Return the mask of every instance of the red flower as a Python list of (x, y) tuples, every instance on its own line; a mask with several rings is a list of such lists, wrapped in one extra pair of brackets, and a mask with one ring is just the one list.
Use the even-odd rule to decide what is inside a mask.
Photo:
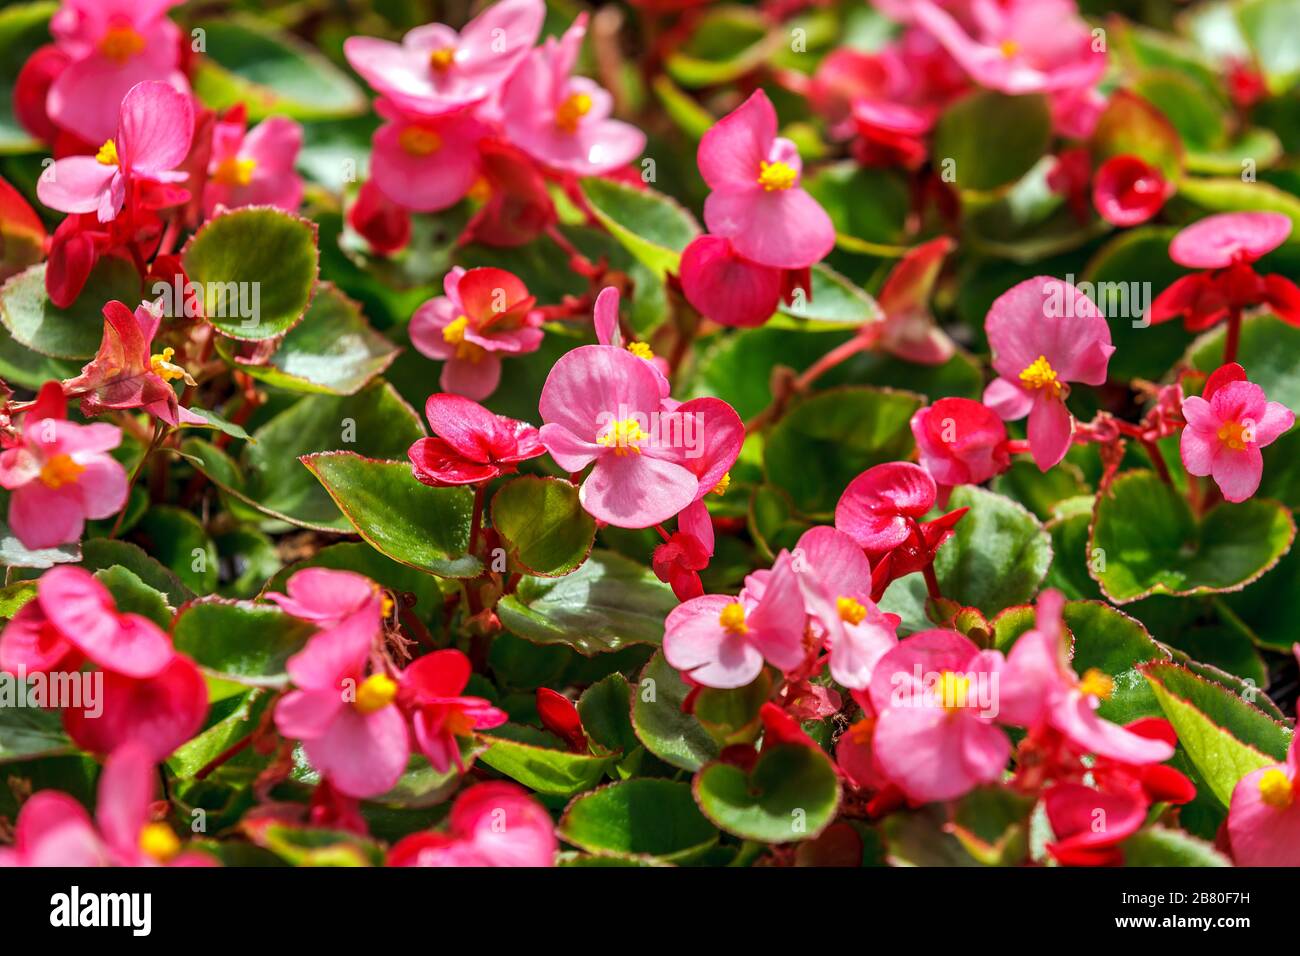
[(1157, 214), (1174, 191), (1174, 187), (1158, 169), (1131, 155), (1112, 156), (1100, 167), (1093, 181), (1092, 193), (1093, 203), (1101, 217), (1111, 224), (1122, 227), (1131, 227), (1147, 221)]
[(517, 463), (545, 453), (536, 428), (526, 423), (494, 414), (472, 400), (450, 393), (434, 393), (426, 402), (426, 416), (436, 437), (419, 439), (408, 451), (414, 475), (421, 482), (434, 486), (478, 484), (515, 471)]

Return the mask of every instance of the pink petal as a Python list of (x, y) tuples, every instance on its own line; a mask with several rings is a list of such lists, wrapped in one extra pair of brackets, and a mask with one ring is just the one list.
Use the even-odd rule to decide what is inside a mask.
[(723, 608), (734, 602), (734, 598), (718, 595), (705, 595), (686, 602), (673, 609), (666, 619), (663, 646), (665, 658), (671, 665), (704, 686), (727, 689), (745, 686), (757, 677), (763, 666), (763, 655), (745, 639), (745, 635), (730, 633), (721, 626), (719, 618)]
[(37, 184), (37, 196), (46, 206), (67, 213), (88, 213), (95, 212), (100, 208), (109, 192), (110, 184), (119, 171), (117, 165), (108, 165), (101, 163), (92, 156), (73, 156), (57, 161), (42, 173)]
[(835, 230), (829, 216), (817, 201), (800, 187), (768, 192), (756, 187), (743, 193), (713, 192), (705, 202), (704, 219), (711, 233), (729, 239), (738, 254), (756, 263), (774, 268), (801, 269), (812, 265), (826, 256), (835, 245)]
[(1171, 259), (1181, 265), (1195, 269), (1220, 269), (1238, 262), (1253, 262), (1279, 246), (1290, 234), (1292, 227), (1291, 219), (1279, 213), (1267, 212), (1235, 212), (1209, 216), (1181, 230), (1171, 242), (1169, 251)]
[(598, 344), (618, 347), (622, 344), (619, 327), (619, 291), (613, 286), (602, 289), (597, 297), (594, 309), (594, 323)]
[(622, 528), (646, 528), (667, 520), (695, 500), (699, 482), (691, 472), (677, 464), (645, 454), (630, 453), (623, 455), (608, 451), (597, 460), (595, 467), (581, 487), (580, 500), (585, 510), (597, 519)]
[(697, 153), (697, 160), (701, 176), (710, 189), (730, 191), (753, 190), (756, 185), (762, 162), (766, 161), (777, 130), (777, 115), (765, 92), (760, 89), (754, 92), (742, 105), (712, 126), (701, 139)]
[(538, 409), (544, 422), (562, 424), (580, 440), (593, 442), (608, 426), (610, 421), (658, 410), (660, 400), (660, 380), (647, 363), (628, 352), (597, 345), (579, 347), (564, 354), (553, 366), (542, 388)]
[(406, 767), (410, 755), (408, 731), (405, 720), (396, 706), (389, 706), (365, 715), (351, 707), (340, 708), (324, 736), (302, 742), (310, 763), (341, 792), (349, 796), (361, 798), (382, 794), (395, 786)]
[(173, 170), (183, 163), (189, 150), (194, 127), (194, 110), (191, 97), (162, 82), (146, 82), (133, 87), (121, 101), (118, 145), (123, 167), (132, 173), (148, 176)]
[(486, 354), (479, 357), (477, 361), (454, 358), (448, 359), (443, 366), (439, 379), (439, 384), (443, 391), (458, 394), (476, 401), (486, 400), (496, 389), (500, 381), (501, 373), (501, 360), (494, 355)]
[(1029, 414), (1027, 433), (1031, 453), (1041, 471), (1046, 472), (1061, 461), (1069, 449), (1073, 433), (1074, 421), (1063, 401), (1040, 394), (1035, 400)]
[(99, 780), (96, 818), (106, 843), (121, 856), (132, 859), (139, 855), (140, 832), (149, 819), (149, 806), (156, 784), (155, 765), (149, 751), (129, 741), (110, 755)]
[(1227, 502), (1242, 502), (1254, 495), (1261, 481), (1263, 464), (1261, 452), (1257, 446), (1249, 445), (1241, 450), (1230, 449), (1225, 445), (1220, 445), (1213, 459), (1210, 473)]
[(736, 252), (728, 239), (704, 234), (692, 241), (683, 252), (680, 265), (680, 275), (685, 296), (692, 306), (707, 318), (725, 325), (736, 327), (751, 327), (763, 325), (779, 307), (782, 287), (781, 271), (745, 259)]

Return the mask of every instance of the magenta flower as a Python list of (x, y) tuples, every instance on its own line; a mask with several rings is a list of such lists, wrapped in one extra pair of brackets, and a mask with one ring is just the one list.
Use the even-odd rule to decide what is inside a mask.
[[(1138, 831), (1145, 822), (1149, 807), (1146, 801), (1131, 793), (1102, 791), (1076, 783), (1067, 782), (1054, 785), (1044, 793), (1043, 805), (1055, 839), (1046, 845), (1048, 852), (1062, 865), (1075, 866), (1121, 865), (1124, 857), (1118, 845)], [(1099, 820), (1104, 822), (1104, 826), (1097, 826)]]
[(435, 486), (478, 484), (517, 470), (517, 463), (545, 454), (536, 428), (524, 422), (496, 415), (475, 402), (458, 395), (435, 393), (427, 398), (425, 410), (434, 437), (416, 440), (408, 451), (414, 476), (423, 483)]
[(1131, 227), (1147, 221), (1159, 212), (1168, 198), (1174, 193), (1175, 188), (1157, 168), (1132, 155), (1118, 155), (1110, 158), (1103, 163), (1094, 177), (1092, 193), (1093, 203), (1100, 216), (1111, 224), (1122, 227)]
[[(950, 237), (940, 237), (913, 248), (901, 258), (886, 280), (877, 299), (886, 319), (879, 330), (881, 347), (900, 358), (920, 364), (936, 365), (946, 363), (955, 352), (955, 344), (936, 323), (929, 304), (934, 287), (947, 255), (955, 248), (955, 243)], [(874, 335), (874, 331), (869, 325), (864, 331)]]
[(1223, 366), (1209, 377), (1202, 396), (1189, 396), (1182, 401), (1182, 413), (1187, 425), (1180, 437), (1180, 456), (1189, 475), (1212, 477), (1227, 501), (1240, 502), (1250, 498), (1258, 489), (1262, 476), (1263, 460), (1261, 451), (1293, 426), (1296, 414), (1280, 403), (1269, 401), (1261, 387), (1246, 380), (1246, 373), (1240, 365), (1233, 363)]
[(54, 547), (80, 540), (87, 519), (107, 518), (125, 507), (129, 485), (124, 467), (107, 453), (121, 444), (121, 430), (104, 422), (81, 425), (66, 421), (66, 408), (61, 387), (54, 381), (43, 386), (35, 404), (24, 416), (19, 443), (0, 452), (0, 486), (10, 491), (8, 523), (25, 547), (35, 549)]
[(710, 233), (730, 240), (738, 255), (761, 265), (786, 269), (808, 268), (829, 253), (835, 242), (835, 229), (826, 211), (800, 185), (802, 163), (793, 141), (778, 137), (776, 111), (761, 89), (705, 133), (698, 148), (697, 159), (701, 175), (712, 191), (705, 203), (704, 217)]
[(476, 784), (458, 795), (449, 815), (447, 832), (412, 833), (392, 847), (386, 863), (391, 866), (459, 867), (552, 867), (558, 846), (551, 818), (547, 811), (522, 788), (512, 783), (499, 781)]
[(587, 15), (581, 14), (558, 41), (552, 36), (525, 58), (504, 88), (501, 97), (501, 112), (512, 143), (546, 166), (580, 175), (598, 175), (623, 167), (640, 155), (646, 144), (645, 134), (634, 126), (610, 118), (613, 103), (610, 94), (589, 78), (571, 75), (585, 35)]
[(207, 715), (208, 693), (205, 679), (193, 661), (183, 654), (173, 653), (167, 665), (155, 675), (139, 679), (107, 670), (103, 677), (102, 714), (96, 715), (84, 709), (68, 708), (63, 711), (63, 727), (80, 749), (99, 754), (110, 754), (130, 742), (142, 746), (156, 763), (165, 760), (180, 746), (199, 732)]
[(1285, 763), (1255, 770), (1245, 775), (1236, 785), (1231, 796), (1227, 825), (1234, 861), (1240, 866), (1300, 866), (1300, 735), (1293, 735)]
[(934, 506), (937, 496), (936, 481), (926, 470), (911, 462), (892, 462), (875, 466), (857, 476), (847, 487), (837, 503), (835, 514), (835, 527), (846, 534), (871, 555), (879, 555), (901, 545), (914, 536), (916, 523)]
[(372, 580), (358, 573), (326, 568), (306, 568), (293, 574), (286, 583), (287, 594), (272, 592), (265, 596), (287, 613), (311, 623), (324, 630), (333, 629), (356, 618), (373, 633), (381, 627), (384, 614), (384, 594)]
[(1001, 678), (1000, 719), (1007, 723), (1033, 728), (1047, 727), (1061, 734), (1079, 752), (1120, 761), (1131, 766), (1163, 762), (1173, 756), (1174, 748), (1168, 741), (1140, 735), (1098, 716), (1096, 709), (1114, 690), (1113, 678), (1094, 668), (1079, 677), (1068, 663), (1062, 616), (1064, 597), (1056, 590), (1046, 590), (1038, 597), (1036, 627), (1019, 638), (1009, 654)]
[(730, 240), (719, 236), (703, 235), (693, 240), (682, 253), (679, 268), (683, 292), (689, 303), (702, 315), (718, 323), (733, 327), (755, 327), (764, 325), (777, 309), (781, 301), (783, 289), (782, 270), (758, 264), (740, 255)]
[(1069, 381), (1095, 385), (1105, 384), (1109, 357), (1114, 351), (1107, 322), (1095, 305), (1074, 286), (1051, 277), (1041, 276), (1023, 281), (998, 297), (990, 309), (984, 325), (993, 355), (992, 365), (999, 376), (985, 391), (984, 402), (1006, 422), (1028, 416), (1029, 449), (1041, 470), (1046, 471), (1062, 459), (1070, 446), (1074, 422), (1065, 404)]
[(146, 749), (128, 742), (109, 757), (99, 779), (96, 818), (93, 822), (80, 803), (61, 791), (47, 790), (36, 793), (22, 805), (17, 821), (13, 848), (0, 848), (0, 867), (187, 866), (216, 866), (214, 859), (200, 852), (184, 852), (179, 838), (167, 823), (150, 822), (150, 802), (157, 783), (155, 763)]
[(375, 132), (372, 140), (371, 181), (388, 200), (406, 209), (419, 212), (435, 212), (452, 206), (466, 195), (480, 174), (478, 143), (491, 132), (468, 111), (429, 117), (405, 112), (389, 101), (376, 101), (376, 110), (388, 121)]
[(578, 347), (562, 356), (552, 368), (542, 389), (539, 406), (543, 423), (540, 439), (560, 467), (574, 474), (595, 463), (580, 490), (581, 505), (596, 518), (622, 528), (646, 528), (667, 520), (697, 499), (701, 481), (686, 461), (703, 453), (698, 444), (690, 448), (687, 443), (705, 440), (710, 432), (706, 409), (696, 415), (677, 412), (661, 398), (660, 376), (648, 363), (623, 350), (598, 345)]
[(125, 204), (129, 190), (134, 183), (170, 184), (185, 180), (189, 174), (178, 170), (189, 152), (194, 123), (194, 109), (190, 96), (160, 82), (143, 82), (132, 87), (121, 100), (115, 136), (106, 140), (94, 156), (73, 156), (58, 160), (43, 172), (37, 184), (38, 197), (49, 207), (68, 213), (96, 213), (100, 223), (114, 220)]
[[(617, 288), (610, 286), (601, 290), (597, 297), (593, 310), (593, 320), (598, 344), (618, 348), (623, 347), (621, 331), (619, 325), (619, 307), (620, 295)], [(629, 342), (626, 347), (629, 352), (646, 361), (660, 374), (662, 395), (666, 399), (670, 394), (671, 386), (667, 376), (669, 368), (664, 360), (654, 355), (649, 346), (643, 342)]]
[(295, 168), (303, 137), (302, 126), (296, 122), (283, 116), (269, 116), (248, 132), (243, 113), (215, 123), (203, 199), (205, 216), (211, 217), (219, 206), (230, 208), (253, 205), (273, 206), (291, 213), (296, 212), (302, 200), (304, 185)]
[(371, 37), (351, 37), (344, 42), (344, 53), (351, 66), (381, 95), (407, 110), (430, 116), (459, 111), (492, 95), (504, 84), (536, 41), (546, 12), (542, 0), (503, 0), (489, 6), (459, 32), (440, 23), (427, 24), (407, 32), (401, 44)]
[(755, 581), (752, 575), (738, 597), (705, 594), (673, 608), (666, 619), (663, 649), (667, 662), (700, 685), (725, 689), (745, 686), (757, 678), (765, 662), (787, 672), (799, 666), (808, 657), (804, 641), (806, 617), (799, 581), (789, 552), (781, 552), (769, 573)]
[(509, 716), (482, 697), (461, 696), (471, 675), (471, 666), (468, 658), (458, 650), (446, 649), (433, 652), (417, 659), (401, 674), (400, 693), (403, 704), (411, 714), (416, 743), (437, 772), (444, 773), (454, 764), (462, 773), (466, 770), (460, 754), (459, 738), (470, 737), (475, 730), (490, 729), (506, 722)]
[(895, 632), (901, 620), (895, 615), (883, 613), (871, 599), (872, 587), (871, 565), (856, 542), (846, 534), (831, 527), (814, 527), (800, 537), (794, 553), (802, 558), (799, 582), (809, 612), (822, 631), (829, 646), (831, 676), (841, 685), (854, 690), (866, 689), (870, 684), (873, 671), (879, 660), (899, 642)]
[(127, 92), (140, 83), (158, 80), (184, 93), (189, 89), (184, 76), (179, 70), (181, 31), (165, 14), (182, 0), (66, 0), (51, 20), (50, 27), (58, 49), (70, 59), (59, 73), (48, 90), (46, 108), (52, 121), (90, 143), (102, 142), (114, 134), (114, 119)]
[(456, 266), (444, 279), (445, 295), (427, 301), (418, 308), (410, 321), (409, 332), (413, 346), (427, 357), (445, 361), (439, 380), (443, 391), (455, 393), (477, 401), (485, 400), (497, 387), (501, 374), (500, 353), (518, 355), (535, 351), (542, 343), (541, 315), (534, 310), (535, 297), (529, 294), (523, 282), (509, 272), (493, 268), (462, 269)]
[(955, 485), (980, 484), (1007, 470), (1014, 447), (1001, 420), (988, 408), (979, 402), (964, 398), (947, 397), (915, 412), (909, 424), (916, 441), (921, 465), (940, 487), (940, 498), (946, 501), (946, 494)]
[(870, 745), (880, 770), (914, 802), (953, 800), (979, 785), (998, 781), (1012, 752), (1009, 738), (996, 724), (999, 715), (998, 678), (1005, 661), (997, 651), (981, 651), (973, 642), (951, 630), (930, 630), (911, 635), (887, 653), (876, 663), (869, 689), (871, 702), (879, 715)]

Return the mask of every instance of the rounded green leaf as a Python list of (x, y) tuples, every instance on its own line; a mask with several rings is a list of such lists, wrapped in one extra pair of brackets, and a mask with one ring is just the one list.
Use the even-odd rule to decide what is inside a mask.
[(681, 252), (702, 231), (693, 216), (675, 200), (650, 188), (642, 189), (603, 178), (588, 178), (581, 181), (581, 189), (597, 218), (626, 249), (657, 276), (677, 271)]
[(546, 577), (557, 577), (570, 573), (584, 561), (594, 542), (595, 522), (579, 503), (577, 486), (567, 480), (547, 477), (521, 476), (506, 483), (494, 495), (491, 505), (492, 526), (502, 538), (511, 562), (527, 574)]
[(632, 725), (636, 736), (650, 752), (671, 765), (695, 772), (719, 754), (719, 745), (693, 714), (683, 712), (682, 705), (690, 690), (677, 671), (666, 662), (661, 652), (656, 652), (641, 673), (632, 701)]
[(1178, 132), (1166, 116), (1146, 98), (1127, 90), (1118, 90), (1112, 95), (1098, 121), (1089, 142), (1094, 161), (1098, 165), (1115, 156), (1132, 155), (1159, 169), (1167, 180), (1176, 181), (1181, 174), (1183, 163), (1183, 146)]
[(694, 858), (718, 840), (718, 832), (700, 812), (693, 799), (689, 783), (663, 779), (643, 778), (611, 784), (575, 798), (566, 809), (558, 825), (558, 836), (574, 846), (596, 855), (647, 856), (678, 863)]
[(1143, 829), (1122, 844), (1124, 865), (1128, 867), (1230, 867), (1232, 862), (1210, 843), (1179, 830), (1156, 825)]
[(94, 576), (111, 594), (119, 612), (137, 614), (146, 618), (165, 631), (170, 629), (173, 617), (173, 609), (169, 606), (165, 595), (146, 584), (133, 572), (121, 566), (114, 566), (95, 572)]
[(955, 161), (955, 183), (962, 190), (987, 191), (1011, 184), (1028, 172), (1046, 152), (1052, 135), (1050, 112), (1046, 98), (1040, 95), (1012, 96), (992, 91), (980, 91), (965, 96), (947, 108), (936, 124), (932, 154), (937, 164)]
[[(883, 320), (885, 315), (873, 297), (842, 275), (823, 263), (817, 263), (810, 271), (812, 290), (811, 297), (797, 292), (792, 303), (781, 302), (779, 310), (782, 314), (815, 326), (859, 326)], [(777, 320), (776, 327), (790, 323)]]
[(218, 578), (218, 558), (215, 546), (198, 518), (186, 510), (174, 506), (156, 505), (145, 512), (137, 527), (147, 551), (181, 580), (194, 593), (208, 593), (216, 589)]
[(840, 800), (839, 778), (828, 757), (817, 747), (783, 743), (764, 747), (750, 774), (731, 764), (714, 762), (703, 768), (694, 778), (693, 789), (696, 800), (703, 814), (718, 827), (738, 837), (770, 843), (784, 843), (805, 840), (817, 835), (833, 820)]
[(8, 279), (0, 289), (0, 317), (16, 342), (43, 355), (59, 359), (88, 359), (95, 355), (101, 340), (104, 324), (101, 307), (112, 298), (129, 304), (140, 302), (141, 286), (138, 274), (129, 261), (116, 257), (103, 257), (96, 263), (81, 294), (67, 309), (58, 308), (49, 301), (45, 285), (45, 263), (32, 266)]
[(318, 267), (317, 228), (314, 223), (271, 207), (245, 207), (227, 211), (207, 221), (188, 241), (181, 254), (188, 278), (201, 289), (204, 318), (224, 335), (240, 340), (262, 340), (285, 334), (297, 324), (306, 311), (316, 283)]
[(614, 758), (610, 756), (595, 756), (575, 753), (560, 748), (559, 741), (547, 733), (536, 728), (514, 724), (505, 724), (478, 738), (487, 748), (480, 757), (483, 763), (527, 787), (540, 793), (569, 796), (591, 788), (601, 779)]
[(173, 628), (173, 641), (177, 650), (187, 654), (213, 676), (248, 686), (261, 687), (281, 687), (288, 683), (285, 665), (288, 658), (299, 651), (316, 630), (314, 626), (284, 612), (277, 605), (204, 597), (191, 602), (180, 609)]

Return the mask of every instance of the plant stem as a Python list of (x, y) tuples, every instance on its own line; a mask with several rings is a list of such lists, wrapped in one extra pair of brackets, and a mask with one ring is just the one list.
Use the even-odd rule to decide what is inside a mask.
[(1241, 317), (1240, 310), (1234, 309), (1229, 313), (1223, 360), (1223, 364), (1235, 363), (1240, 341)]
[(477, 485), (475, 491), (469, 547), (470, 554), (475, 554), (477, 550), (478, 539), (481, 531), (483, 505), (486, 486), (486, 482)]

